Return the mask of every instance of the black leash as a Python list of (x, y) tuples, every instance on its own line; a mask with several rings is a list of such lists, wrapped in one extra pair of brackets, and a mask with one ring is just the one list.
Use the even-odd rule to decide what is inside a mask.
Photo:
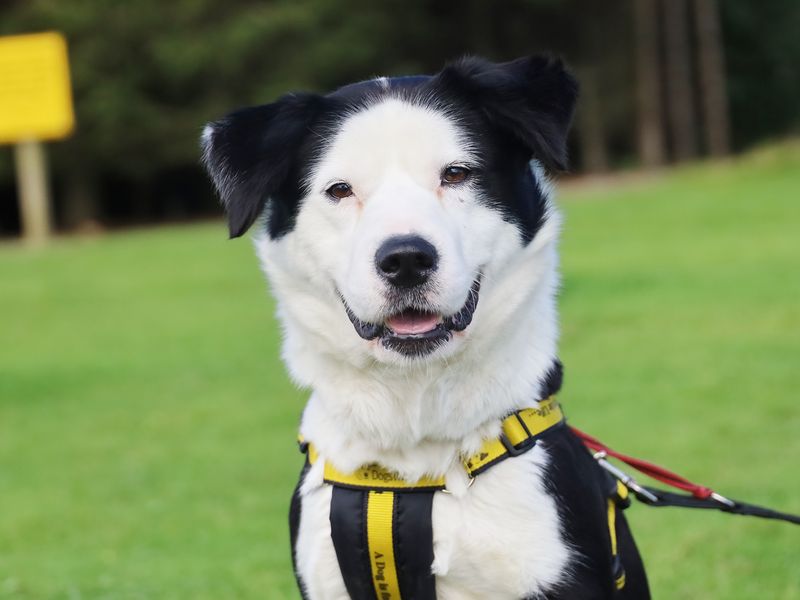
[(649, 506), (658, 507), (677, 507), (699, 509), (713, 509), (732, 514), (778, 520), (800, 525), (800, 516), (785, 513), (748, 503), (723, 497), (701, 499), (687, 494), (680, 494), (646, 486), (638, 486), (650, 494), (655, 500), (645, 494), (641, 494), (631, 488), (638, 500)]
[[(786, 513), (728, 498), (707, 487), (694, 483), (679, 475), (651, 462), (626, 455), (612, 449), (597, 439), (571, 426), (573, 431), (589, 449), (595, 451), (593, 456), (599, 465), (633, 492), (637, 499), (648, 506), (659, 507), (677, 507), (697, 509), (713, 509), (728, 513), (782, 521), (800, 525), (800, 516)], [(676, 493), (639, 484), (635, 479), (608, 461), (607, 456), (614, 457), (646, 475), (673, 487), (689, 493), (684, 494)]]

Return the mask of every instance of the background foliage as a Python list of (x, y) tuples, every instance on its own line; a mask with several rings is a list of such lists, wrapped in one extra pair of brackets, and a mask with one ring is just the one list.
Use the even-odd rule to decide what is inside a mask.
[[(5, 0), (0, 7), (0, 35), (54, 29), (65, 32), (70, 45), (78, 128), (72, 139), (51, 145), (58, 225), (69, 228), (90, 222), (107, 224), (159, 220), (216, 212), (216, 204), (198, 167), (197, 138), (203, 124), (237, 106), (266, 102), (291, 89), (326, 91), (343, 83), (375, 76), (437, 71), (445, 60), (476, 52), (501, 61), (536, 51), (563, 53), (584, 83), (586, 101), (581, 106), (573, 148), (575, 170), (596, 165), (587, 159), (587, 132), (601, 136), (594, 148), (606, 154), (599, 163), (617, 166), (636, 164), (636, 59), (634, 3), (654, 0), (628, 0), (610, 3), (591, 0), (467, 0), (459, 3), (440, 0), (301, 0), (191, 0), (116, 2), (105, 0)], [(738, 148), (797, 129), (800, 122), (800, 4), (795, 0), (719, 0), (734, 144)], [(0, 151), (0, 233), (17, 231), (17, 219), (9, 151)]]

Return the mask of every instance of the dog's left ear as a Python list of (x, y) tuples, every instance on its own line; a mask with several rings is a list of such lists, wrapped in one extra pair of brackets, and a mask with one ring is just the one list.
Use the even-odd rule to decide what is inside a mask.
[(318, 95), (297, 93), (284, 96), (274, 103), (237, 110), (220, 120), (210, 123), (205, 127), (201, 140), (203, 162), (219, 194), (227, 212), (230, 237), (240, 237), (263, 212), (268, 202), (274, 203), (269, 209), (268, 228), (271, 236), (276, 237), (286, 230), (286, 221), (292, 218), (294, 209), (290, 206), (298, 192), (292, 186), (292, 173), (296, 166), (299, 150), (311, 132), (314, 122), (325, 109), (326, 99)]
[(446, 67), (434, 79), (447, 89), (455, 91), (469, 103), (480, 110), (493, 126), (504, 131), (522, 144), (532, 157), (541, 161), (549, 170), (565, 170), (567, 166), (567, 136), (578, 96), (578, 84), (560, 59), (547, 56), (535, 55), (504, 63), (493, 63), (480, 58), (468, 57)]

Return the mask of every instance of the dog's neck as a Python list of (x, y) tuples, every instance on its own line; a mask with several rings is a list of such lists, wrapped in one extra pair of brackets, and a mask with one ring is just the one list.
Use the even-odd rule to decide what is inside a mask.
[[(557, 284), (556, 223), (551, 224), (552, 230), (542, 232), (544, 239), (534, 240), (519, 261), (487, 280), (475, 317), (468, 344), (456, 355), (447, 360), (403, 367), (354, 360), (340, 351), (322, 351), (318, 330), (294, 319), (278, 292), (280, 312), (286, 333), (284, 355), (294, 377), (314, 390), (304, 412), (301, 430), (336, 467), (349, 472), (368, 462), (378, 462), (409, 478), (446, 472), (460, 455), (476, 451), (483, 439), (498, 435), (501, 419), (514, 410), (534, 404), (543, 395), (547, 377), (556, 360), (557, 318), (555, 300)], [(277, 269), (267, 267), (274, 284)], [(333, 332), (347, 336), (353, 331)]]

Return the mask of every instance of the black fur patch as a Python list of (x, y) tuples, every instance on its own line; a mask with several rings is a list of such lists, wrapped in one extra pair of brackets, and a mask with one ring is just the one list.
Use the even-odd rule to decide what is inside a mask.
[(302, 600), (307, 600), (308, 598), (304, 583), (300, 575), (297, 563), (296, 549), (302, 508), (302, 501), (300, 491), (301, 487), (310, 468), (310, 464), (306, 460), (301, 471), (299, 479), (292, 496), (290, 504), (289, 518), (291, 551), (292, 565), (298, 587)]
[(565, 577), (553, 589), (536, 596), (536, 600), (570, 600), (582, 598), (617, 600), (648, 600), (650, 596), (646, 574), (639, 554), (623, 513), (619, 509), (616, 515), (618, 551), (626, 572), (626, 583), (622, 590), (615, 590), (610, 538), (606, 516), (609, 482), (608, 477), (595, 462), (583, 444), (569, 428), (563, 427), (541, 441), (548, 451), (549, 461), (544, 481), (550, 495), (556, 498), (563, 537), (576, 553)]
[[(323, 148), (325, 121), (337, 112), (340, 104), (331, 99), (312, 94), (290, 94), (271, 104), (237, 110), (218, 121), (211, 123), (203, 139), (203, 161), (226, 207), (231, 237), (237, 237), (243, 234), (263, 212), (269, 200), (267, 227), (269, 235), (274, 238), (282, 236), (293, 228), (303, 191), (301, 182)], [(315, 131), (320, 134), (318, 139), (313, 135)]]
[(559, 392), (563, 383), (563, 365), (561, 361), (556, 358), (544, 378), (541, 386), (540, 397), (544, 399)]
[(238, 110), (210, 125), (209, 133), (203, 137), (203, 160), (227, 209), (231, 237), (241, 236), (264, 211), (267, 215), (267, 232), (275, 239), (292, 230), (305, 191), (303, 184), (336, 128), (350, 115), (387, 97), (400, 97), (411, 103), (427, 105), (440, 109), (452, 118), (478, 149), (483, 163), (475, 175), (484, 199), (520, 228), (523, 242), (531, 241), (546, 217), (545, 198), (528, 164), (534, 158), (550, 171), (566, 169), (566, 139), (577, 96), (577, 84), (559, 60), (536, 56), (499, 64), (474, 57), (448, 65), (436, 76), (412, 76), (362, 82), (346, 86), (328, 95), (290, 94), (271, 104)]
[(576, 80), (568, 73), (560, 60), (545, 56), (533, 56), (498, 64), (478, 58), (467, 58), (446, 67), (436, 76), (434, 83), (446, 97), (457, 96), (459, 100), (479, 111), (492, 128), (521, 144), (528, 159), (537, 158), (550, 170), (564, 170), (567, 165), (566, 148), (567, 134), (576, 104), (578, 88)]
[(546, 199), (528, 163), (534, 158), (548, 171), (564, 170), (567, 166), (566, 147), (567, 135), (577, 98), (577, 83), (560, 61), (541, 56), (533, 56), (498, 65), (479, 58), (468, 58), (447, 67), (429, 82), (431, 96), (458, 119), (462, 128), (479, 150), (483, 163), (477, 174), (479, 186), (486, 200), (520, 228), (523, 242), (530, 242), (546, 219)]

